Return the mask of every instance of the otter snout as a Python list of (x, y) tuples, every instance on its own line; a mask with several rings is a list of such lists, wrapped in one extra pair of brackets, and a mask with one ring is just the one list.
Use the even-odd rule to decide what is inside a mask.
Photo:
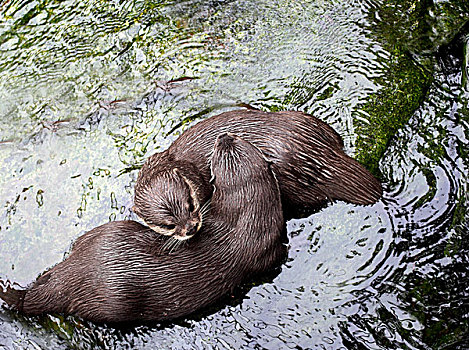
[(186, 235), (186, 236), (190, 236), (194, 235), (197, 231), (197, 226), (195, 225), (186, 225), (185, 231)]
[(189, 239), (196, 234), (199, 230), (201, 226), (199, 222), (200, 221), (188, 221), (184, 226), (178, 233), (173, 236), (173, 238), (183, 241)]

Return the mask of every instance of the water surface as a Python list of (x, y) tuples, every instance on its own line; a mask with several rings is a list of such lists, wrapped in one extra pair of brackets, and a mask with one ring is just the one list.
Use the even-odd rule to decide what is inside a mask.
[(288, 221), (289, 257), (272, 278), (245, 286), (233, 300), (227, 300), (210, 311), (170, 324), (118, 329), (94, 325), (72, 317), (47, 316), (30, 319), (5, 310), (0, 310), (0, 345), (9, 349), (58, 348), (196, 348), (391, 349), (464, 348), (469, 331), (468, 270), (469, 266), (467, 190), (469, 122), (467, 76), (468, 7), (463, 1), (439, 2), (428, 7), (417, 1), (264, 1), (104, 2), (96, 1), (5, 1), (0, 4), (0, 164), (0, 277), (26, 285), (41, 272), (63, 259), (76, 237), (108, 220), (137, 219), (130, 211), (137, 170), (153, 152), (164, 150), (185, 129), (203, 118), (247, 104), (265, 110), (302, 110), (329, 122), (344, 138), (347, 152), (361, 160), (382, 179), (385, 189), (382, 201), (366, 207), (337, 202), (306, 218)]

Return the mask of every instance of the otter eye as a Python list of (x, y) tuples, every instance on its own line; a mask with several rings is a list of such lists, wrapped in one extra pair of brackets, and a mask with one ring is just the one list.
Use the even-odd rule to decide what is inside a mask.
[(173, 224), (166, 225), (162, 224), (158, 226), (160, 226), (161, 227), (168, 230), (173, 230), (176, 226)]

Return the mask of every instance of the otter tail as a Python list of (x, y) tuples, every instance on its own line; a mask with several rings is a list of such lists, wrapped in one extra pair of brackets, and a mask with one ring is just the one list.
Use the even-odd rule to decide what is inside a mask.
[(382, 187), (380, 183), (371, 173), (355, 160), (344, 154), (340, 154), (338, 158), (331, 160), (338, 163), (331, 166), (334, 171), (332, 178), (328, 178), (322, 185), (326, 187), (325, 192), (329, 194), (334, 199), (361, 205), (365, 205), (372, 204), (379, 200), (382, 195)]
[(0, 298), (4, 301), (9, 305), (17, 310), (21, 311), (23, 307), (24, 298), (26, 294), (27, 290), (21, 290), (12, 288), (9, 284), (10, 283), (5, 283), (2, 281), (0, 281)]

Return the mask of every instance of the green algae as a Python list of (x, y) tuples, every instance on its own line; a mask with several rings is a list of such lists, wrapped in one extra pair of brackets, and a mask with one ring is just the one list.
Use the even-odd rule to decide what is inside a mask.
[(388, 72), (382, 83), (383, 88), (370, 97), (369, 101), (362, 107), (362, 111), (369, 117), (367, 121), (356, 121), (357, 136), (356, 147), (358, 151), (356, 158), (374, 174), (379, 177), (379, 161), (384, 154), (390, 141), (397, 131), (406, 125), (410, 118), (424, 100), (427, 91), (432, 81), (432, 74), (418, 65), (405, 53), (395, 50), (392, 56)]
[(426, 0), (417, 1), (413, 0), (386, 2), (378, 11), (380, 20), (376, 21), (376, 37), (388, 51), (390, 55), (386, 60), (386, 68), (383, 76), (376, 78), (376, 82), (381, 86), (360, 109), (363, 118), (353, 120), (357, 133), (356, 147), (357, 151), (356, 159), (377, 176), (380, 176), (379, 163), (394, 135), (407, 124), (409, 120), (424, 100), (433, 81), (435, 65), (430, 56), (436, 52), (441, 45), (449, 43), (458, 33), (467, 21), (469, 17), (469, 5), (464, 1), (457, 1), (438, 3)]
[[(399, 129), (405, 126), (413, 114), (420, 106), (432, 81), (433, 68), (426, 60), (423, 65), (418, 64), (412, 56), (410, 48), (423, 50), (428, 48), (428, 23), (425, 19), (428, 15), (428, 5), (426, 1), (389, 1), (378, 11), (381, 19), (376, 26), (378, 39), (388, 51), (390, 56), (387, 60), (387, 68), (383, 76), (375, 79), (381, 87), (360, 109), (366, 117), (355, 122), (357, 133), (357, 160), (363, 164), (375, 175), (379, 177), (379, 161), (384, 154), (390, 141)], [(405, 9), (396, 13), (395, 8)], [(403, 12), (408, 16), (402, 16)]]

